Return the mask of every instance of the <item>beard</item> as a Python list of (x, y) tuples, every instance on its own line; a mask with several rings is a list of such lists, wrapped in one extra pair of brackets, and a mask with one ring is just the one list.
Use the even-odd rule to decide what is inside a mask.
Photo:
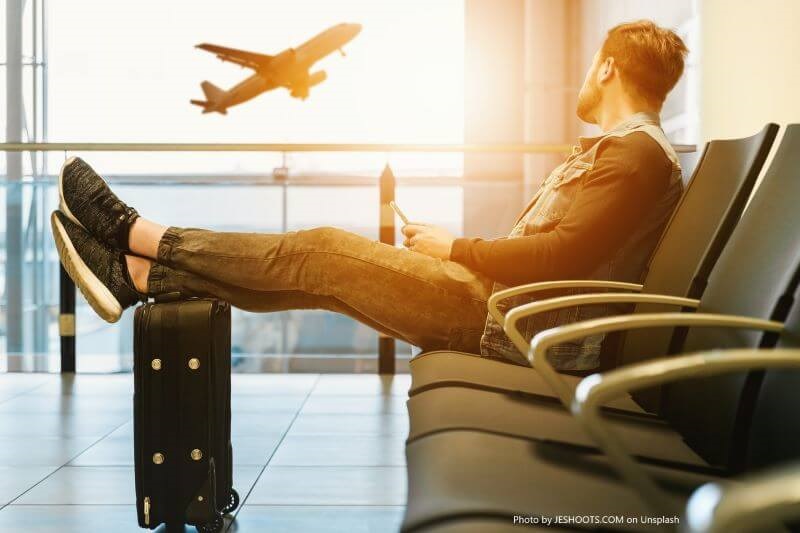
[(601, 93), (596, 83), (588, 81), (582, 88), (578, 96), (577, 108), (576, 112), (578, 117), (582, 120), (588, 123), (596, 123), (595, 112), (599, 105), (601, 100)]

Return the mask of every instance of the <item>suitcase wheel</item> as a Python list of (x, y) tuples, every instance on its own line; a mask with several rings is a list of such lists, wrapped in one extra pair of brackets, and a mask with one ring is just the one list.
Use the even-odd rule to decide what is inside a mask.
[(238, 493), (235, 489), (231, 489), (230, 497), (228, 505), (222, 509), (222, 514), (228, 514), (236, 510), (240, 503), (240, 497)]
[(198, 533), (218, 533), (222, 531), (224, 524), (224, 520), (221, 515), (216, 517), (213, 521), (205, 524), (196, 526)]

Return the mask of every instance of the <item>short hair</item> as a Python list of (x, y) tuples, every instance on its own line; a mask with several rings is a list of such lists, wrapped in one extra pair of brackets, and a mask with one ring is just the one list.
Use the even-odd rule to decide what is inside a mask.
[(660, 27), (650, 20), (641, 20), (618, 25), (609, 30), (601, 49), (601, 61), (612, 56), (620, 73), (621, 79), (633, 89), (635, 93), (651, 105), (660, 108), (669, 93), (679, 80), (684, 70), (684, 62), (688, 49), (681, 38), (672, 30)]

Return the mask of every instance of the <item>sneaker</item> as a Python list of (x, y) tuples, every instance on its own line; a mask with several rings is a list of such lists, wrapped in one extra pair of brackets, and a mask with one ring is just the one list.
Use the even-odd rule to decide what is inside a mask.
[(59, 177), (60, 210), (69, 219), (85, 229), (102, 243), (120, 250), (129, 251), (128, 236), (131, 225), (139, 216), (135, 209), (128, 206), (114, 194), (103, 179), (86, 163), (78, 157), (72, 157), (63, 164)]
[(60, 260), (70, 277), (79, 289), (95, 312), (106, 321), (112, 323), (118, 321), (124, 309), (133, 305), (146, 297), (135, 290), (129, 277), (122, 252), (113, 249), (99, 242), (82, 227), (72, 221), (63, 213), (55, 210), (51, 216), (51, 225)]

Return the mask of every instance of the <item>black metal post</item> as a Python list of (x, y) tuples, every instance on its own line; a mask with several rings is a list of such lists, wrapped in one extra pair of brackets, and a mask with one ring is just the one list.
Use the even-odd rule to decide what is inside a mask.
[[(380, 211), (379, 215), (380, 225), (379, 236), (380, 242), (395, 246), (395, 220), (394, 213), (389, 204), (394, 201), (396, 181), (388, 162), (379, 178)], [(395, 342), (394, 338), (379, 333), (378, 358), (378, 374), (395, 374)]]
[(61, 358), (61, 373), (75, 372), (76, 368), (76, 348), (75, 325), (76, 288), (74, 284), (63, 267), (64, 266), (60, 266), (60, 295), (59, 304), (60, 308), (59, 321), (60, 346)]

